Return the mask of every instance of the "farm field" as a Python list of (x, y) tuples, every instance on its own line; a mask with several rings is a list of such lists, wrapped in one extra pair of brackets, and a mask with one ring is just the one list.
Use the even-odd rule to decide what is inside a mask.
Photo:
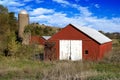
[(0, 80), (120, 80), (120, 47), (117, 41), (115, 40), (113, 47), (113, 51), (108, 54), (110, 55), (106, 55), (104, 59), (100, 61), (74, 61), (76, 62), (70, 61), (45, 61), (35, 60), (24, 57), (14, 57), (16, 56), (8, 57), (0, 56)]

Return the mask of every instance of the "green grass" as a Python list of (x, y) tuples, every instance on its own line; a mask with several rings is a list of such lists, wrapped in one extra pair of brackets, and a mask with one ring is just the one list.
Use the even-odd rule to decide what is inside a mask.
[(15, 80), (23, 78), (21, 79), (28, 79), (33, 80), (39, 78), (41, 78), (43, 74), (42, 71), (42, 70), (51, 68), (53, 65), (52, 63), (46, 62), (35, 61), (27, 59), (22, 59), (10, 57), (5, 57), (2, 59), (0, 59), (0, 80), (13, 80), (15, 77)]
[(116, 46), (118, 45), (114, 46), (113, 51), (102, 60), (97, 62), (87, 61), (42, 61), (36, 60), (26, 57), (21, 57), (23, 56), (17, 57), (8, 57), (0, 56), (0, 80), (120, 80), (120, 46)]
[(113, 64), (115, 63), (94, 63), (96, 64), (92, 65), (92, 69), (97, 71), (98, 74), (97, 75), (88, 77), (88, 80), (120, 80), (120, 64), (119, 63)]
[(116, 72), (114, 73), (119, 72), (120, 72), (120, 64), (115, 64), (111, 63), (107, 64), (109, 63), (97, 63), (92, 66), (94, 66), (93, 69), (97, 70), (99, 72)]
[(33, 60), (22, 58), (24, 59), (12, 57), (1, 57), (0, 62), (0, 80), (43, 80), (41, 79), (50, 80), (74, 80), (76, 79), (81, 80), (79, 79), (86, 80), (119, 80), (120, 78), (120, 68), (119, 70), (120, 64), (109, 63), (95, 62), (84, 62), (78, 61), (74, 62), (70, 61), (54, 61), (48, 62), (50, 61), (44, 62), (46, 61), (42, 62), (37, 60)]

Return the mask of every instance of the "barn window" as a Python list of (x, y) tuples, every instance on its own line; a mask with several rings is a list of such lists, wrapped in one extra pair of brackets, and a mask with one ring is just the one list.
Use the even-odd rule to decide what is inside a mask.
[(88, 50), (85, 50), (85, 54), (88, 54)]

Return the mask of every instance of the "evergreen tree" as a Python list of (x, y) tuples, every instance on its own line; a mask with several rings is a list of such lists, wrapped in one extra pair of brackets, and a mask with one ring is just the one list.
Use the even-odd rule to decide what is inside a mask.
[(17, 51), (19, 47), (19, 43), (16, 41), (16, 37), (15, 32), (11, 32), (10, 36), (9, 34), (7, 41), (8, 39), (7, 46), (7, 50), (8, 50), (10, 55), (14, 55)]

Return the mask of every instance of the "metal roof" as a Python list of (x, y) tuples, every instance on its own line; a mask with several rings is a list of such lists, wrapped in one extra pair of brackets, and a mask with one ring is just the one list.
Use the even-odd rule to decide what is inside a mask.
[(50, 36), (41, 36), (46, 40), (47, 40), (52, 37)]
[(26, 10), (22, 10), (18, 13), (21, 14), (28, 14)]
[(87, 35), (96, 41), (101, 44), (103, 44), (107, 42), (110, 42), (113, 41), (101, 33), (94, 29), (87, 27), (83, 27), (76, 25), (76, 26), (72, 24), (72, 25)]

